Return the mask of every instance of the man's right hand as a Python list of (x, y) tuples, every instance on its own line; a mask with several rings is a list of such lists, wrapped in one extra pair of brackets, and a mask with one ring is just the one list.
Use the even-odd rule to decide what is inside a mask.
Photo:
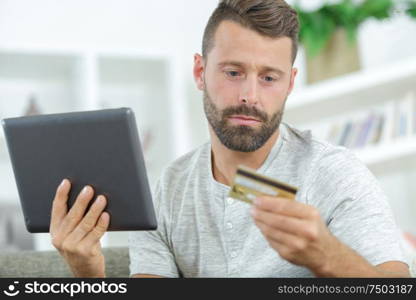
[(109, 225), (110, 217), (108, 213), (103, 211), (106, 205), (106, 199), (103, 195), (98, 196), (85, 216), (84, 215), (89, 202), (94, 198), (94, 189), (90, 186), (86, 186), (78, 196), (74, 204), (68, 212), (67, 205), (68, 195), (71, 188), (71, 183), (66, 178), (58, 188), (53, 202), (51, 218), (50, 231), (53, 246), (58, 250), (68, 264), (71, 270), (76, 277), (105, 277), (105, 261), (101, 249), (100, 239), (106, 231)]

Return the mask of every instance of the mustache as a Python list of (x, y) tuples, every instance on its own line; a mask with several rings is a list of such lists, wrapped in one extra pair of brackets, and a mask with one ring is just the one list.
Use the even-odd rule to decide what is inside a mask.
[(223, 110), (222, 114), (222, 118), (224, 119), (233, 115), (243, 115), (249, 117), (253, 117), (260, 120), (261, 121), (265, 122), (269, 119), (266, 113), (258, 110), (257, 108), (253, 107), (249, 107), (246, 105), (240, 105), (242, 106), (237, 106), (229, 107)]

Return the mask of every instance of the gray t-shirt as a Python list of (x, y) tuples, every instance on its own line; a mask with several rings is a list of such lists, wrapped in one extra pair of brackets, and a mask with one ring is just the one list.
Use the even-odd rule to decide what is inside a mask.
[[(227, 197), (230, 187), (217, 182), (212, 176), (211, 161), (211, 144), (207, 143), (176, 160), (165, 169), (154, 189), (154, 200), (158, 223), (158, 231), (138, 232), (131, 232), (129, 237), (130, 257), (130, 274), (152, 274), (167, 277), (308, 277), (314, 275), (306, 268), (294, 265), (283, 259), (279, 255), (268, 243), (253, 221), (249, 212), (251, 206), (243, 202), (234, 200)], [(296, 200), (316, 207), (329, 229), (337, 238), (356, 251), (374, 265), (389, 261), (404, 261), (397, 228), (385, 195), (375, 178), (361, 162), (348, 150), (316, 139), (307, 131), (301, 132), (282, 122), (279, 137), (265, 161), (258, 171), (299, 188)]]

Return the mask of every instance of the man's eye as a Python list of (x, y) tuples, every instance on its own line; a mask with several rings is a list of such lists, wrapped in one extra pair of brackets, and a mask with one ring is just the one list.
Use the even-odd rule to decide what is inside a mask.
[(227, 75), (231, 76), (232, 77), (236, 77), (240, 75), (241, 74), (237, 71), (226, 71)]
[(265, 75), (264, 80), (268, 82), (272, 82), (275, 81), (275, 78), (274, 78), (270, 76), (266, 76)]

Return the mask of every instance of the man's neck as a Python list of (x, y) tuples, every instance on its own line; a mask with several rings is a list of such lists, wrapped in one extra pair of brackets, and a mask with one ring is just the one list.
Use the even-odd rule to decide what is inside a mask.
[(280, 130), (278, 129), (261, 148), (253, 152), (248, 153), (235, 151), (229, 149), (222, 144), (211, 128), (210, 129), (211, 142), (212, 148), (211, 147), (212, 167), (212, 173), (215, 180), (223, 184), (230, 186), (232, 182), (238, 165), (241, 164), (254, 169), (260, 168), (267, 158), (271, 150), (279, 136)]

